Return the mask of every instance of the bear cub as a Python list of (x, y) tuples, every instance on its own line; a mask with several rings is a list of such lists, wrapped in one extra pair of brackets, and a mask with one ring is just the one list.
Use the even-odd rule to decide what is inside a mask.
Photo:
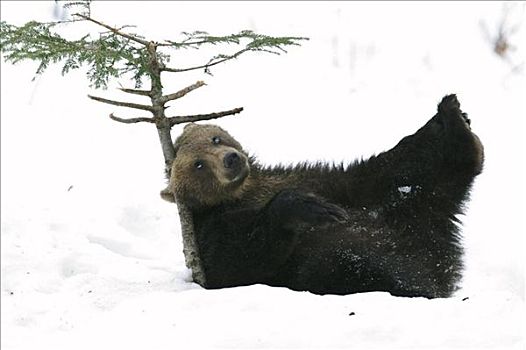
[(447, 95), (439, 103), (437, 113), (415, 133), (404, 138), (391, 150), (348, 165), (308, 164), (286, 167), (264, 167), (247, 154), (239, 143), (223, 129), (213, 125), (188, 124), (175, 142), (176, 156), (169, 173), (169, 185), (161, 194), (163, 198), (188, 208), (193, 224), (194, 252), (199, 258), (204, 277), (198, 281), (204, 288), (220, 288), (261, 283), (320, 294), (346, 294), (371, 291), (386, 291), (399, 296), (448, 297), (456, 290), (462, 271), (462, 249), (457, 216), (461, 212), (475, 177), (481, 173), (483, 164), (483, 147), (477, 136), (471, 132), (470, 121), (462, 111), (455, 95)]

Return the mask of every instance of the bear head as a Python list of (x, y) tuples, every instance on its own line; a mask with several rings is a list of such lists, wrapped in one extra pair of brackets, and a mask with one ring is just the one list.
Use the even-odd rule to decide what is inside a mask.
[(250, 172), (249, 157), (238, 142), (223, 129), (215, 125), (200, 125), (191, 123), (186, 125), (182, 133), (176, 140), (174, 144), (176, 155), (171, 167), (170, 177), (168, 187), (161, 192), (161, 198), (171, 202), (177, 201), (191, 207), (212, 206), (238, 198), (242, 192), (247, 178)]

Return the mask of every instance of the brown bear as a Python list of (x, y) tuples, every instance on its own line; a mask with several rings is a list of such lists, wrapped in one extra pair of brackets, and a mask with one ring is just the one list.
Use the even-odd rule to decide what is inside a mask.
[(483, 147), (477, 136), (470, 131), (470, 121), (462, 111), (455, 95), (447, 95), (438, 106), (438, 113), (413, 135), (405, 137), (391, 150), (348, 165), (311, 164), (265, 167), (248, 155), (234, 138), (218, 126), (189, 124), (175, 142), (176, 156), (171, 169), (169, 185), (161, 194), (164, 199), (177, 202), (186, 207), (191, 215), (196, 253), (199, 257), (204, 278), (198, 281), (204, 288), (219, 288), (259, 283), (321, 294), (345, 294), (370, 291), (385, 291), (401, 296), (448, 297), (456, 290), (462, 271), (462, 249), (457, 216), (461, 213), (474, 179), (483, 169)]

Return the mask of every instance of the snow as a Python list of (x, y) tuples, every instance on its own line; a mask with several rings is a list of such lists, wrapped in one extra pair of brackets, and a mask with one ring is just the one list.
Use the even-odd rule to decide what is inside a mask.
[(401, 194), (402, 193), (406, 194), (411, 192), (412, 188), (412, 186), (402, 186), (398, 188), (398, 190)]
[[(526, 33), (524, 4), (435, 2), (427, 3), (265, 2), (147, 2), (95, 2), (92, 14), (113, 25), (133, 24), (148, 37), (167, 39), (180, 32), (201, 29), (221, 35), (249, 28), (266, 34), (307, 36), (311, 39), (283, 56), (250, 54), (212, 70), (213, 77), (198, 72), (175, 76), (165, 85), (170, 92), (204, 79), (207, 85), (173, 104), (168, 114), (204, 113), (244, 106), (242, 115), (217, 120), (264, 164), (292, 163), (304, 160), (349, 161), (388, 149), (428, 120), (443, 95), (457, 92), (463, 109), (469, 113), (473, 128), (485, 145), (486, 163), (484, 172), (476, 181), (464, 221), (466, 267), (462, 290), (449, 299), (402, 298), (379, 292), (340, 296), (320, 296), (260, 285), (207, 291), (192, 282), (185, 265), (176, 207), (161, 200), (158, 193), (165, 185), (157, 133), (148, 125), (118, 125), (105, 116), (112, 112), (120, 116), (137, 116), (135, 112), (99, 104), (86, 98), (87, 93), (119, 99), (127, 99), (112, 86), (106, 91), (90, 91), (82, 72), (74, 72), (62, 78), (57, 66), (32, 82), (34, 63), (1, 64), (1, 207), (1, 349), (114, 349), (263, 348), (450, 349), (523, 349), (525, 316), (524, 271), (525, 151), (526, 82), (524, 69)], [(493, 34), (505, 6), (512, 7), (511, 23), (522, 25), (509, 38), (516, 47), (507, 62), (494, 54), (480, 27), (483, 22)], [(33, 19), (52, 21), (55, 2), (1, 2), (2, 20), (20, 24)], [(197, 52), (184, 52), (191, 58), (173, 57), (173, 65), (195, 62)]]

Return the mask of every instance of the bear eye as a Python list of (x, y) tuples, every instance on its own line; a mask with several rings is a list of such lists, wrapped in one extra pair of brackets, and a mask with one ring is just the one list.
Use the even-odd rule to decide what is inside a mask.
[(194, 163), (194, 167), (199, 170), (203, 168), (204, 167), (204, 163), (201, 161), (197, 161)]
[(212, 139), (212, 143), (218, 145), (216, 144), (220, 144), (221, 140), (222, 139), (218, 136), (214, 136)]

